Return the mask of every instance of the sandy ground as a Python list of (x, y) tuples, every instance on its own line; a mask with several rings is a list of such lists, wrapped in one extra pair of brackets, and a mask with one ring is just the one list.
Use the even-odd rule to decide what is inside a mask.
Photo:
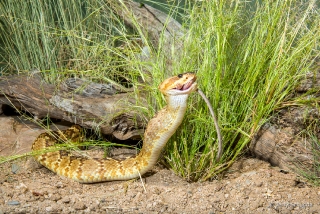
[[(217, 213), (320, 213), (320, 187), (314, 187), (300, 179), (296, 174), (284, 171), (276, 167), (272, 167), (269, 163), (249, 157), (243, 157), (234, 164), (220, 179), (201, 183), (189, 183), (177, 176), (172, 171), (157, 166), (141, 180), (108, 182), (93, 184), (81, 184), (65, 178), (60, 177), (38, 164), (31, 158), (23, 158), (16, 161), (0, 164), (0, 214), (7, 213), (206, 213), (210, 214)], [(0, 156), (10, 155), (27, 151), (31, 146), (32, 140), (43, 130), (32, 128), (36, 133), (28, 135), (30, 139), (23, 140), (21, 136), (26, 134), (31, 129), (24, 125), (15, 123), (11, 118), (0, 118)], [(13, 124), (4, 126), (5, 122)]]
[[(253, 158), (243, 158), (234, 164), (221, 180), (199, 183), (189, 183), (183, 180), (167, 169), (156, 169), (143, 178), (143, 183), (139, 180), (120, 182), (109, 182), (93, 184), (81, 184), (58, 176), (46, 169), (39, 166), (31, 160), (25, 161), (21, 160), (15, 163), (8, 163), (1, 165), (0, 188), (0, 213), (226, 213), (317, 213), (320, 208), (320, 188), (313, 187), (298, 180), (295, 174), (282, 172), (276, 167), (272, 167), (267, 163)], [(18, 169), (16, 173), (12, 172), (14, 168)]]

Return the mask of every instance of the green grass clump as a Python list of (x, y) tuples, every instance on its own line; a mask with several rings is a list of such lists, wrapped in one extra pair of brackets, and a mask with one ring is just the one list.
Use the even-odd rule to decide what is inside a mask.
[(274, 109), (278, 108), (308, 71), (314, 59), (319, 53), (318, 44), (320, 36), (320, 17), (314, 1), (306, 1), (297, 3), (296, 1), (274, 1), (268, 0), (249, 5), (244, 1), (220, 1), (215, 0), (199, 2), (192, 8), (188, 22), (188, 33), (185, 37), (185, 47), (176, 69), (180, 71), (196, 71), (199, 77), (199, 85), (209, 98), (217, 113), (222, 131), (224, 146), (224, 153), (222, 159), (218, 162), (214, 161), (217, 150), (217, 137), (213, 122), (203, 101), (199, 98), (193, 97), (192, 106), (187, 113), (185, 121), (168, 146), (167, 161), (178, 174), (192, 181), (205, 180), (213, 177), (226, 168), (241, 154), (264, 122), (267, 121)]

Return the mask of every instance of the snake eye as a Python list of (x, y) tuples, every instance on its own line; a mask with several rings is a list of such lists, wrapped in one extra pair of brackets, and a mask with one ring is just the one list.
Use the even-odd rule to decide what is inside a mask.
[(183, 77), (183, 74), (178, 74), (178, 77), (181, 78)]

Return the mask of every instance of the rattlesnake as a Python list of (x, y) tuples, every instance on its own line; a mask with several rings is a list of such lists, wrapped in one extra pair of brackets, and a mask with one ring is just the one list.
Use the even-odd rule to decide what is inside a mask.
[[(156, 114), (148, 123), (144, 136), (143, 146), (139, 154), (133, 157), (120, 161), (113, 159), (99, 159), (75, 156), (66, 151), (56, 151), (35, 155), (35, 159), (47, 168), (59, 175), (67, 177), (82, 183), (90, 183), (117, 180), (126, 180), (136, 178), (147, 172), (155, 165), (162, 150), (171, 136), (172, 136), (182, 121), (187, 107), (187, 99), (190, 93), (197, 90), (196, 75), (192, 73), (184, 73), (167, 79), (160, 84), (159, 89), (164, 95), (168, 104)], [(52, 134), (44, 133), (40, 134), (34, 142), (31, 149), (35, 151), (46, 149), (53, 146), (58, 142), (58, 138), (62, 140), (80, 141), (82, 137), (80, 126), (76, 125), (64, 131), (59, 131)]]

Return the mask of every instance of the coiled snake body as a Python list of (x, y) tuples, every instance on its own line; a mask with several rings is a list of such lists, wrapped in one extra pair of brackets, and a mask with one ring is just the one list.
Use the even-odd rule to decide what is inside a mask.
[[(167, 105), (156, 114), (148, 123), (144, 136), (143, 147), (137, 156), (120, 161), (112, 159), (98, 159), (75, 156), (66, 151), (59, 151), (49, 152), (35, 156), (36, 160), (49, 169), (58, 174), (72, 179), (82, 183), (90, 183), (117, 180), (126, 180), (138, 177), (151, 169), (156, 163), (163, 148), (169, 139), (174, 133), (182, 121), (187, 107), (187, 99), (190, 93), (197, 89), (196, 78), (195, 74), (191, 73), (185, 73), (167, 79), (159, 85), (159, 90), (166, 96)], [(46, 133), (39, 135), (32, 145), (32, 150), (42, 150), (54, 146), (57, 142), (57, 137), (64, 140), (70, 139), (74, 141), (80, 140), (81, 135), (79, 126), (74, 126), (64, 131), (55, 132), (57, 136), (53, 136)]]

